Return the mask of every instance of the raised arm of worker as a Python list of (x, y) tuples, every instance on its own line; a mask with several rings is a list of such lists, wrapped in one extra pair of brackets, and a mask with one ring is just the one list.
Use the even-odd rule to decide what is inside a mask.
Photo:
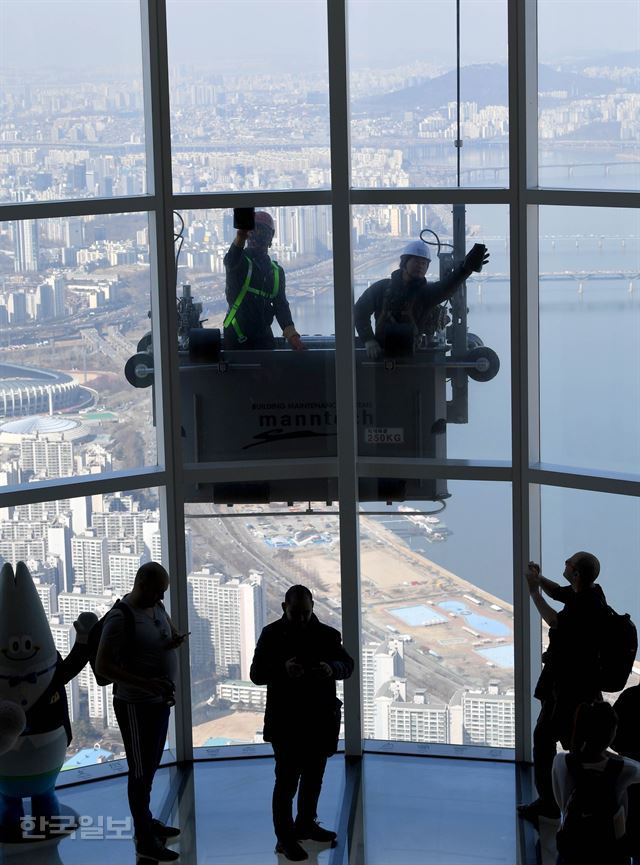
[(487, 264), (490, 257), (487, 247), (482, 244), (475, 244), (465, 258), (464, 262), (456, 268), (442, 280), (432, 283), (428, 283), (425, 294), (425, 300), (429, 306), (436, 306), (451, 298), (462, 283), (474, 272), (480, 272), (483, 266)]
[(248, 235), (248, 230), (238, 229), (236, 233), (236, 236), (233, 241), (232, 245), (239, 248), (241, 251), (245, 247)]
[(525, 575), (529, 588), (531, 598), (542, 618), (550, 627), (556, 627), (558, 622), (558, 614), (548, 603), (544, 598), (541, 591), (541, 579), (539, 569), (534, 563), (531, 563)]
[(247, 272), (248, 265), (243, 252), (249, 232), (239, 229), (223, 260), (226, 276), (225, 294), (227, 302), (232, 305), (236, 299), (244, 282)]

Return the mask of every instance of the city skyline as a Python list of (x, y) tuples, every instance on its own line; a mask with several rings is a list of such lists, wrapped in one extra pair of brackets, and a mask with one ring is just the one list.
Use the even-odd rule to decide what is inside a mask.
[[(140, 213), (0, 222), (0, 479), (7, 487), (158, 465), (151, 389), (135, 391), (123, 377), (125, 363), (149, 338), (149, 312), (158, 289), (151, 284), (150, 216), (145, 212), (148, 174), (138, 4), (121, 1), (117, 15), (101, 14), (102, 4), (1, 4), (0, 28), (5, 66), (0, 69), (0, 201), (17, 203), (139, 196)], [(403, 515), (395, 528), (363, 516), (363, 645), (374, 646), (363, 688), (364, 735), (394, 739), (513, 747), (513, 668), (500, 663), (510, 651), (509, 639), (464, 623), (479, 611), (508, 629), (512, 586), (511, 551), (492, 551), (512, 516), (508, 489), (500, 503), (467, 489), (467, 512), (439, 544)], [(239, 4), (217, 5), (216, 22), (194, 26), (203, 4), (169, 3), (173, 193), (331, 188), (324, 4), (242, 4), (254, 12), (246, 43), (252, 61), (238, 65), (231, 40), (212, 41), (211, 34), (231, 24)], [(188, 507), (185, 574), (198, 675), (192, 678), (196, 744), (216, 739), (255, 742), (264, 695), (245, 680), (253, 642), (265, 615), (278, 615), (283, 586), (294, 580), (312, 580), (322, 618), (341, 623), (337, 517), (294, 516), (290, 524), (265, 512), (265, 526), (249, 526), (249, 518), (206, 521), (200, 509)], [(379, 4), (380, 16), (363, 17), (372, 4), (351, 3), (352, 184), (356, 187), (400, 189), (455, 186), (458, 107), (455, 100), (453, 3), (409, 4)], [(637, 83), (637, 8), (614, 2), (594, 28), (592, 3), (576, 17), (576, 4), (539, 3), (539, 133), (541, 185), (610, 189), (639, 188), (640, 95)], [(87, 607), (101, 612), (129, 586), (141, 562), (162, 559), (161, 520), (155, 489), (126, 496), (5, 509), (0, 520), (0, 558), (30, 560), (60, 651), (69, 649), (73, 617)], [(578, 207), (579, 226), (560, 216), (541, 232), (540, 322), (543, 348), (567, 344), (563, 310), (572, 316), (572, 333), (589, 345), (634, 324), (640, 268), (634, 220), (621, 227), (614, 211), (590, 221)], [(461, 185), (505, 188), (509, 183), (505, 4), (462, 4)], [(450, 455), (511, 460), (509, 223), (507, 205), (486, 206), (481, 218), (468, 207), (467, 241), (492, 239), (492, 269), (469, 285), (469, 308), (499, 345), (503, 368), (493, 390), (473, 391), (468, 426), (449, 430)], [(333, 332), (333, 293), (333, 231), (329, 207), (272, 207), (278, 230), (273, 250), (287, 268), (287, 291), (303, 333)], [(451, 237), (451, 206), (402, 204), (353, 207), (354, 295), (396, 266), (400, 249), (425, 226)], [(184, 211), (185, 235), (177, 282), (190, 281), (210, 327), (220, 324), (225, 312), (223, 255), (233, 236), (232, 211)], [(108, 689), (98, 688), (87, 669), (67, 690), (75, 721), (95, 721), (109, 746), (118, 751)], [(543, 437), (556, 413), (544, 376), (566, 368), (571, 358), (542, 352)], [(555, 456), (579, 461), (580, 447), (561, 427)], [(437, 613), (430, 624), (403, 625), (407, 608)], [(472, 540), (485, 548), (477, 561), (458, 551)], [(545, 527), (564, 541), (565, 524), (549, 518)], [(610, 459), (633, 454), (633, 446), (619, 440)], [(582, 337), (578, 329), (590, 315), (595, 324)], [(283, 13), (293, 12), (286, 32), (280, 27)], [(394, 584), (384, 583), (385, 572), (401, 574)], [(96, 741), (86, 729), (76, 744)], [(465, 613), (444, 605), (468, 602)], [(456, 489), (450, 515), (464, 496)], [(615, 382), (631, 371), (617, 368)]]

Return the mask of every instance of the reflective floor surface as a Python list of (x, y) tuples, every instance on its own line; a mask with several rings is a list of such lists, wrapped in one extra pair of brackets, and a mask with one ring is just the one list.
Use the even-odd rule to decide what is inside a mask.
[[(338, 754), (328, 762), (318, 816), (324, 826), (340, 831), (337, 848), (305, 842), (310, 865), (553, 865), (553, 858), (540, 862), (536, 833), (516, 821), (515, 804), (530, 797), (529, 770), (520, 771), (514, 764), (470, 760), (367, 754), (362, 762), (347, 762)], [(180, 826), (183, 834), (174, 848), (180, 852), (180, 864), (195, 865), (284, 865), (288, 861), (275, 855), (270, 806), (273, 778), (272, 758), (200, 762), (186, 769), (171, 767), (161, 769), (156, 776), (152, 806), (154, 815)], [(127, 820), (126, 777), (119, 777), (61, 789), (60, 800), (81, 815), (83, 824), (77, 835), (23, 850), (0, 847), (1, 865), (134, 865), (135, 853)]]

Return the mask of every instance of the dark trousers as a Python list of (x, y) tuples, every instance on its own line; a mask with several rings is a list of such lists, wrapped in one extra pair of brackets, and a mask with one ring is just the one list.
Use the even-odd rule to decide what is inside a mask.
[(274, 830), (279, 841), (295, 838), (294, 823), (292, 813), (293, 799), (298, 791), (298, 806), (296, 822), (302, 826), (315, 821), (322, 782), (327, 760), (326, 750), (319, 750), (310, 742), (287, 743), (281, 742), (272, 742), (275, 758), (275, 781), (272, 802)]
[(575, 713), (580, 701), (560, 703), (553, 699), (543, 700), (533, 736), (533, 753), (535, 785), (542, 804), (542, 812), (548, 816), (559, 815), (559, 810), (553, 793), (552, 782), (552, 765), (557, 752), (557, 743), (561, 742), (563, 748), (569, 750)]
[(633, 856), (640, 860), (640, 789), (634, 784), (627, 789), (628, 805), (628, 813), (626, 825), (628, 844)]
[(152, 783), (161, 759), (167, 734), (170, 710), (169, 706), (164, 703), (131, 703), (114, 698), (113, 705), (122, 736), (129, 769), (128, 776), (128, 799), (136, 836), (140, 842), (150, 839), (152, 817), (149, 807)]

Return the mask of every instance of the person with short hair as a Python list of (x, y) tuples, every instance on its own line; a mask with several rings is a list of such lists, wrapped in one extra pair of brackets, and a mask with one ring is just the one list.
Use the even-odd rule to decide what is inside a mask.
[[(537, 826), (539, 816), (556, 819), (559, 815), (551, 784), (551, 771), (559, 740), (565, 749), (569, 749), (576, 709), (580, 703), (603, 700), (599, 684), (599, 637), (608, 611), (604, 592), (596, 582), (601, 564), (593, 554), (580, 550), (566, 560), (563, 575), (570, 585), (563, 586), (543, 576), (538, 564), (530, 561), (526, 575), (531, 598), (542, 618), (549, 626), (549, 645), (543, 656), (544, 665), (533, 695), (542, 702), (533, 737), (534, 774), (538, 798), (530, 804), (518, 806), (519, 815)], [(544, 598), (542, 592), (565, 606), (558, 613)]]
[[(311, 591), (303, 585), (294, 585), (287, 590), (282, 607), (282, 618), (264, 627), (257, 644), (250, 671), (251, 681), (258, 685), (267, 685), (267, 700), (264, 722), (264, 740), (272, 743), (275, 757), (275, 783), (272, 800), (273, 822), (277, 839), (276, 852), (293, 861), (307, 860), (308, 855), (298, 841), (307, 839), (335, 844), (336, 833), (321, 827), (317, 821), (317, 806), (327, 759), (337, 751), (341, 714), (341, 703), (336, 696), (336, 680), (349, 678), (355, 664), (342, 645), (340, 632), (320, 622), (313, 611), (314, 603)], [(297, 820), (293, 819), (292, 804), (297, 791)]]
[(616, 734), (618, 720), (614, 708), (606, 702), (581, 703), (576, 710), (570, 753), (557, 753), (554, 759), (552, 769), (553, 792), (561, 815), (561, 825), (558, 835), (559, 865), (628, 865), (630, 860), (626, 836), (628, 810), (627, 801), (627, 788), (633, 789), (640, 781), (640, 763), (625, 757), (618, 757), (609, 750)]
[(269, 256), (268, 251), (271, 246), (275, 232), (275, 222), (267, 211), (256, 211), (255, 216), (255, 228), (251, 230), (238, 229), (235, 238), (224, 258), (226, 281), (225, 293), (229, 308), (224, 320), (224, 349), (275, 349), (275, 340), (271, 327), (274, 317), (282, 329), (283, 335), (293, 350), (303, 350), (305, 346), (294, 325), (285, 290), (285, 273), (283, 268)]
[[(369, 358), (376, 359), (384, 354), (385, 330), (389, 324), (406, 324), (412, 327), (415, 341), (425, 331), (430, 337), (436, 328), (436, 316), (438, 306), (452, 297), (459, 287), (474, 271), (479, 272), (489, 259), (488, 247), (476, 243), (463, 262), (442, 280), (434, 283), (427, 283), (426, 276), (431, 260), (431, 252), (428, 244), (420, 239), (405, 246), (401, 255), (399, 268), (392, 273), (390, 278), (379, 280), (368, 287), (356, 302), (354, 312), (355, 325), (358, 335), (363, 341)], [(370, 322), (373, 315), (376, 331)]]
[(162, 603), (170, 579), (162, 564), (149, 561), (138, 569), (132, 591), (124, 596), (119, 603), (127, 605), (133, 618), (133, 631), (129, 633), (124, 611), (115, 606), (105, 618), (95, 663), (97, 674), (114, 682), (113, 706), (123, 740), (128, 766), (128, 800), (134, 824), (137, 855), (163, 862), (174, 861), (180, 855), (164, 846), (167, 841), (178, 836), (180, 831), (153, 818), (149, 808), (152, 783), (160, 763), (167, 735), (170, 711), (175, 702), (175, 686), (177, 664), (174, 650), (184, 643), (187, 634), (178, 634)]

